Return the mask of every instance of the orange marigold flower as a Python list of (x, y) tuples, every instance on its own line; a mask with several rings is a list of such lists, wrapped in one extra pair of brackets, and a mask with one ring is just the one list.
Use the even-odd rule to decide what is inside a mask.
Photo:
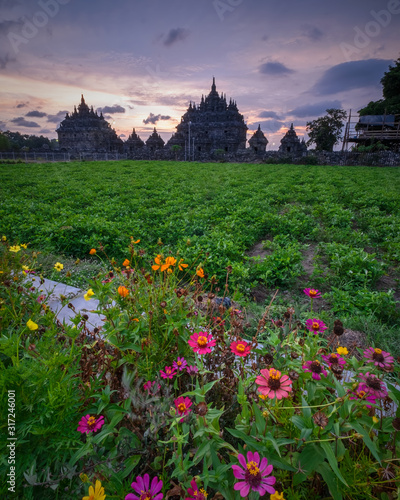
[(188, 267), (188, 264), (183, 263), (183, 259), (180, 259), (178, 266), (179, 266), (179, 270), (182, 271), (183, 269)]
[(154, 259), (156, 264), (154, 265), (152, 265), (152, 269), (156, 271), (156, 270), (160, 269), (162, 260), (161, 259), (162, 256), (160, 254)]
[(204, 278), (204, 270), (202, 268), (198, 268), (196, 272), (197, 276), (201, 277), (199, 278)]
[(129, 294), (129, 290), (124, 286), (119, 286), (118, 288), (118, 292), (121, 297), (127, 297)]
[(123, 267), (124, 266), (126, 267), (130, 265), (130, 261), (127, 259), (125, 259), (123, 263)]
[(130, 239), (131, 237), (131, 243), (133, 244), (137, 244), (142, 240), (139, 239), (135, 241), (133, 241), (133, 237), (131, 235)]
[(89, 252), (90, 255), (95, 255), (96, 253), (96, 249), (92, 248)]

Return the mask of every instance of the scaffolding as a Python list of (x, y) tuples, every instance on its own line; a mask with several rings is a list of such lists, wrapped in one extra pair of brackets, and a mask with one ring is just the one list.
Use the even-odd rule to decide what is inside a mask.
[(368, 146), (378, 141), (382, 144), (389, 147), (393, 151), (400, 151), (400, 115), (379, 115), (353, 116), (350, 109), (348, 121), (346, 124), (342, 147), (342, 151), (347, 151), (350, 143), (354, 143), (358, 145)]

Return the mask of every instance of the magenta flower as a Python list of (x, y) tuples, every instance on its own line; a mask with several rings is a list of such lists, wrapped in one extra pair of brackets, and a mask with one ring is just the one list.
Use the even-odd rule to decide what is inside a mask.
[(163, 494), (160, 492), (162, 488), (163, 484), (162, 480), (158, 480), (158, 476), (154, 477), (149, 488), (150, 479), (148, 474), (144, 474), (143, 478), (139, 476), (136, 478), (136, 482), (134, 481), (131, 486), (139, 496), (131, 493), (125, 496), (125, 500), (160, 500), (163, 498)]
[(249, 494), (250, 489), (258, 492), (262, 497), (265, 493), (274, 494), (275, 490), (272, 486), (276, 483), (276, 478), (273, 476), (268, 477), (271, 473), (273, 469), (273, 465), (268, 465), (268, 459), (263, 457), (260, 464), (260, 454), (249, 451), (247, 454), (247, 464), (245, 458), (242, 454), (238, 454), (238, 459), (241, 466), (236, 465), (232, 465), (234, 476), (241, 481), (234, 484), (234, 490), (239, 491), (242, 498), (245, 497)]
[(321, 294), (318, 290), (310, 288), (307, 288), (303, 290), (304, 293), (310, 297), (310, 299), (318, 298), (322, 295)]
[(386, 387), (383, 381), (382, 381), (376, 376), (368, 372), (365, 374), (359, 374), (358, 376), (363, 380), (364, 380), (367, 392), (375, 399), (381, 399), (385, 398), (388, 394)]
[(198, 374), (198, 370), (197, 366), (193, 365), (191, 365), (186, 367), (186, 370), (189, 375), (192, 376), (196, 375), (197, 372)]
[(320, 380), (321, 378), (321, 374), (323, 374), (326, 378), (327, 374), (327, 371), (326, 371), (318, 360), (309, 360), (301, 367), (307, 372), (311, 372), (312, 374), (312, 378), (315, 380)]
[(292, 390), (292, 380), (286, 375), (281, 376), (281, 372), (273, 368), (269, 369), (263, 369), (259, 372), (262, 374), (256, 378), (256, 384), (259, 385), (258, 390), (263, 396), (268, 396), (271, 400), (275, 397), (279, 400), (287, 397)]
[(168, 366), (165, 367), (165, 372), (161, 370), (160, 371), (161, 377), (165, 379), (172, 379), (177, 372), (176, 369)]
[[(350, 399), (353, 400), (358, 399), (356, 400), (361, 400), (365, 401), (369, 403), (376, 404), (376, 400), (375, 399), (369, 392), (369, 390), (365, 383), (359, 383), (357, 387), (354, 391), (351, 391), (352, 396), (350, 396)], [(371, 408), (371, 405), (366, 405), (367, 408)]]
[(42, 302), (46, 299), (46, 295), (42, 294), (38, 296), (37, 301), (37, 302), (41, 303)]
[(187, 493), (187, 494), (191, 496), (185, 498), (185, 500), (206, 500), (207, 498), (207, 494), (203, 488), (199, 489), (197, 486), (196, 480), (192, 479), (190, 488), (188, 488)]
[(201, 355), (204, 354), (212, 352), (210, 348), (216, 345), (216, 340), (212, 339), (212, 335), (205, 332), (198, 332), (200, 333), (195, 333), (189, 338), (188, 343), (192, 348), (194, 352)]
[(383, 369), (390, 369), (394, 363), (394, 358), (387, 352), (381, 350), (381, 349), (371, 347), (363, 352), (364, 358), (368, 359), (367, 363), (372, 363), (376, 366)]
[(186, 360), (182, 357), (178, 357), (177, 359), (178, 360), (173, 362), (173, 368), (174, 368), (180, 371), (184, 371), (183, 370), (187, 365), (187, 364)]
[(310, 331), (314, 332), (314, 334), (321, 333), (325, 330), (327, 329), (327, 327), (321, 320), (317, 319), (308, 319), (306, 322), (306, 328)]
[(150, 380), (143, 385), (143, 389), (147, 391), (149, 395), (152, 392), (158, 392), (159, 388), (160, 390), (160, 386), (158, 383), (158, 386), (156, 390), (154, 391), (155, 386), (156, 382), (156, 381), (151, 382)]
[(331, 353), (330, 355), (322, 355), (322, 359), (329, 365), (330, 368), (333, 365), (339, 365), (343, 366), (347, 363), (346, 362), (342, 357), (335, 353)]
[(193, 404), (191, 400), (187, 397), (179, 396), (174, 402), (179, 415), (186, 415), (192, 411), (189, 407)]
[(230, 348), (233, 353), (238, 356), (245, 357), (251, 352), (251, 348), (246, 341), (240, 340), (240, 341), (231, 343)]
[(79, 431), (82, 433), (86, 433), (95, 432), (100, 429), (104, 424), (104, 418), (105, 417), (101, 416), (97, 418), (88, 414), (81, 419), (78, 425), (77, 431)]

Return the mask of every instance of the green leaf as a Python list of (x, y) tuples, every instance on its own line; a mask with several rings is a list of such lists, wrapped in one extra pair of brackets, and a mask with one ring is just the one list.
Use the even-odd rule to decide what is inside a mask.
[(343, 484), (348, 485), (339, 470), (337, 460), (333, 451), (330, 443), (325, 441), (323, 441), (319, 443), (319, 444), (324, 451), (331, 467), (332, 469)]
[(125, 478), (129, 475), (139, 462), (141, 458), (141, 455), (133, 455), (124, 461), (125, 469), (121, 470), (118, 474), (121, 480)]
[(336, 479), (332, 474), (332, 470), (326, 462), (322, 462), (317, 468), (316, 471), (321, 474), (322, 477), (326, 483), (328, 487), (330, 492), (335, 500), (343, 500), (341, 492), (339, 488), (339, 485)]
[(354, 430), (363, 436), (363, 439), (366, 445), (369, 449), (378, 462), (381, 464), (381, 459), (379, 455), (378, 450), (376, 446), (371, 439), (369, 435), (367, 430), (365, 429), (359, 424), (355, 422), (351, 422), (350, 425)]

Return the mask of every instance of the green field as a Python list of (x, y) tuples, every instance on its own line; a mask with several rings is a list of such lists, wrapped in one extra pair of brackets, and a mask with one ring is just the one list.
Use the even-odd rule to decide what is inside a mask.
[[(258, 474), (263, 466), (255, 453), (268, 460), (277, 488), (286, 500), (394, 498), (399, 479), (400, 392), (399, 387), (400, 323), (399, 300), (400, 222), (399, 169), (277, 165), (197, 164), (125, 161), (31, 165), (0, 165), (0, 405), (9, 413), (0, 420), (0, 443), (6, 451), (15, 437), (15, 447), (0, 462), (0, 473), (15, 485), (14, 497), (29, 500), (105, 498), (90, 491), (100, 478), (108, 499), (129, 498), (133, 479), (147, 474), (161, 478), (164, 498), (185, 498), (193, 479), (213, 498), (239, 500), (237, 462)], [(32, 288), (29, 272), (83, 288), (83, 305), (70, 324), (61, 322), (50, 308), (52, 297)], [(105, 316), (95, 329), (85, 312), (94, 310)], [(311, 300), (302, 289), (317, 288), (323, 296)], [(75, 311), (74, 298), (60, 296), (62, 304)], [(223, 294), (234, 300), (232, 307), (219, 305)], [(0, 498), (9, 498), (8, 483), (0, 485)], [(256, 489), (247, 498), (259, 498)]]
[[(186, 261), (201, 264), (209, 275), (216, 275), (223, 284), (226, 266), (233, 265), (230, 293), (243, 300), (257, 287), (264, 289), (266, 299), (270, 290), (298, 290), (308, 286), (317, 286), (324, 292), (327, 306), (334, 314), (349, 318), (370, 316), (391, 328), (398, 324), (397, 294), (400, 254), (400, 170), (392, 168), (230, 164), (217, 163), (121, 162), (80, 162), (31, 165), (2, 165), (0, 169), (0, 232), (12, 241), (29, 242), (30, 247), (52, 255), (79, 258), (88, 257), (89, 250), (103, 245), (109, 257), (125, 258), (130, 236), (141, 240), (138, 248), (146, 251), (144, 259), (148, 265), (157, 253), (179, 253)], [(265, 249), (266, 259), (257, 261), (245, 254), (260, 241), (266, 241)], [(312, 264), (304, 270), (302, 264), (307, 261)]]

